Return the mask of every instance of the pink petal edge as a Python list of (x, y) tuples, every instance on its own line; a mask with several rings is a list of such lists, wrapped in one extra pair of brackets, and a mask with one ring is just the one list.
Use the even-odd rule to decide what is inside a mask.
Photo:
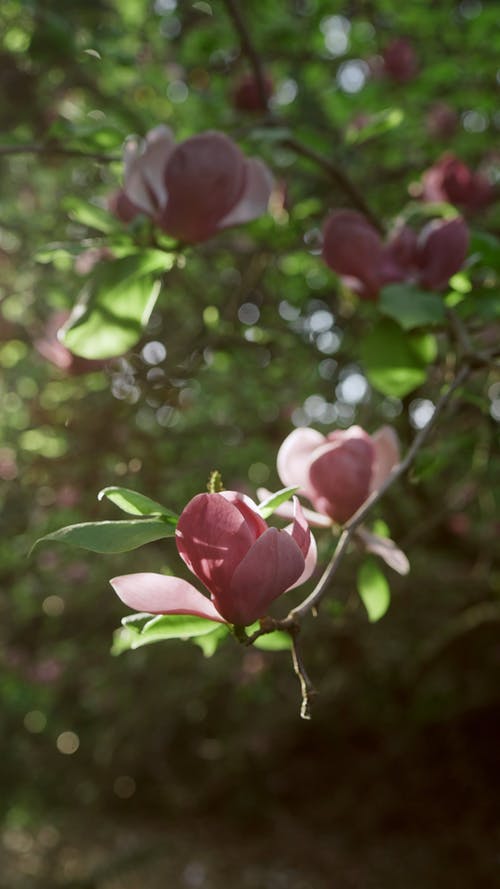
[(211, 601), (188, 582), (183, 579), (159, 574), (146, 572), (119, 576), (110, 580), (110, 584), (121, 600), (129, 607), (138, 612), (147, 612), (153, 614), (185, 614), (197, 616), (218, 622), (226, 623)]

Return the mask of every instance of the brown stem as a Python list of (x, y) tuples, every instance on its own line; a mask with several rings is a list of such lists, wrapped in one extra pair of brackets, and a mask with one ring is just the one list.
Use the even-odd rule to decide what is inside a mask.
[(327, 174), (344, 192), (349, 197), (352, 204), (365, 215), (381, 234), (385, 233), (379, 219), (373, 213), (361, 193), (348, 176), (337, 164), (302, 143), (294, 138), (285, 138), (281, 144), (298, 154), (312, 161), (324, 170)]
[(298, 625), (289, 630), (292, 641), (292, 661), (294, 670), (300, 682), (301, 694), (301, 706), (300, 715), (302, 719), (311, 720), (311, 707), (312, 699), (317, 693), (309, 677), (305, 668), (297, 638), (299, 630)]

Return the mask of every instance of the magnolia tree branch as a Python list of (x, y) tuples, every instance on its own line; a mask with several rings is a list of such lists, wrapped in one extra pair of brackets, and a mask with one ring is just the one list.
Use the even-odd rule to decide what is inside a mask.
[(223, 0), (224, 5), (238, 35), (240, 40), (242, 54), (246, 56), (252, 69), (254, 75), (259, 97), (263, 109), (268, 108), (268, 98), (264, 70), (262, 62), (259, 54), (254, 47), (250, 34), (236, 0)]
[[(302, 156), (312, 161), (324, 171), (332, 181), (338, 185), (349, 198), (353, 206), (367, 216), (372, 223), (380, 232), (384, 231), (377, 217), (373, 214), (361, 193), (343, 170), (336, 164), (294, 138), (287, 138), (280, 142), (285, 147)], [(246, 56), (254, 74), (260, 100), (263, 108), (268, 108), (268, 100), (264, 70), (261, 58), (255, 47), (248, 28), (239, 6), (237, 0), (222, 0), (231, 19), (240, 39), (241, 51)], [(272, 122), (280, 124), (278, 120)]]
[(384, 230), (379, 220), (371, 210), (361, 193), (348, 176), (337, 164), (305, 145), (295, 138), (286, 138), (280, 143), (285, 147), (310, 160), (322, 169), (332, 181), (336, 183), (350, 199), (352, 205), (365, 215), (379, 232), (383, 234)]
[(300, 682), (301, 696), (302, 700), (300, 714), (301, 718), (308, 720), (311, 718), (311, 707), (312, 699), (317, 693), (307, 673), (302, 657), (298, 639), (299, 628), (297, 627), (291, 632), (292, 648), (292, 661), (294, 670)]
[(21, 144), (17, 145), (0, 145), (0, 156), (7, 156), (27, 154), (34, 154), (52, 156), (60, 156), (72, 158), (84, 158), (102, 163), (110, 163), (122, 160), (121, 156), (83, 150), (67, 148), (59, 145)]

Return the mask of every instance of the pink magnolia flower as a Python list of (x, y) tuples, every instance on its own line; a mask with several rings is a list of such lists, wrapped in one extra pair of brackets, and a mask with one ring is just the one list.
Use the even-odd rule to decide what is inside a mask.
[(495, 197), (493, 187), (483, 174), (472, 172), (470, 168), (451, 153), (446, 153), (422, 175), (422, 197), (425, 202), (438, 202), (445, 201), (471, 211), (476, 211), (483, 208), (493, 201)]
[(444, 102), (436, 102), (429, 110), (426, 117), (426, 126), (428, 131), (431, 136), (444, 139), (454, 136), (458, 128), (459, 122), (459, 117), (456, 111), (448, 104)]
[(215, 621), (246, 626), (263, 616), (274, 599), (308, 578), (314, 569), (316, 561), (315, 544), (299, 503), (295, 497), (293, 525), (284, 531), (268, 527), (249, 498), (232, 490), (220, 493), (199, 494), (190, 501), (181, 514), (176, 531), (176, 541), (179, 554), (190, 570), (204, 585), (210, 593), (210, 599), (184, 579), (152, 573), (131, 574), (115, 578), (110, 583), (124, 603), (136, 610), (156, 614), (192, 614)]
[(415, 51), (411, 42), (405, 38), (401, 37), (395, 39), (388, 44), (382, 53), (383, 59), (383, 67), (384, 73), (394, 81), (398, 83), (406, 83), (414, 78), (418, 70), (418, 63)]
[(250, 112), (259, 112), (266, 111), (267, 107), (267, 103), (273, 92), (273, 83), (270, 77), (266, 75), (264, 78), (264, 89), (266, 100), (264, 104), (255, 76), (252, 72), (248, 72), (238, 81), (233, 92), (233, 104), (239, 110)]
[(169, 235), (187, 243), (201, 242), (211, 237), (224, 228), (245, 223), (258, 217), (266, 211), (273, 185), (273, 179), (267, 167), (258, 159), (246, 158), (236, 144), (222, 132), (210, 131), (194, 136), (176, 145), (171, 130), (165, 126), (159, 126), (149, 132), (142, 141), (132, 137), (126, 142), (124, 152), (124, 189), (110, 198), (110, 208), (123, 222), (129, 222), (139, 213), (144, 213)]
[(371, 436), (358, 426), (353, 426), (344, 431), (337, 429), (326, 436), (309, 427), (296, 428), (282, 443), (277, 456), (278, 473), (284, 485), (300, 485), (298, 492), (308, 498), (317, 512), (311, 522), (319, 520), (322, 525), (334, 522), (344, 523), (354, 514), (372, 492), (380, 487), (399, 460), (399, 441), (392, 427), (384, 426)]
[(429, 290), (440, 290), (446, 286), (450, 277), (460, 269), (467, 255), (469, 236), (467, 227), (461, 216), (451, 220), (434, 220), (422, 228), (419, 237), (408, 225), (395, 228), (385, 243), (376, 229), (363, 214), (350, 210), (338, 210), (331, 213), (324, 223), (322, 256), (327, 265), (340, 275), (345, 284), (363, 298), (376, 301), (381, 288), (389, 284), (404, 281), (413, 282)]
[[(281, 480), (285, 486), (299, 485), (298, 492), (312, 503), (314, 510), (304, 509), (304, 515), (311, 526), (328, 527), (335, 523), (344, 523), (353, 516), (369, 496), (380, 488), (400, 460), (399, 440), (394, 430), (388, 426), (383, 426), (371, 436), (359, 426), (353, 426), (344, 431), (337, 430), (325, 436), (310, 427), (296, 428), (283, 442), (277, 454), (277, 469)], [(408, 559), (392, 540), (378, 536), (363, 528), (358, 528), (357, 535), (367, 550), (381, 557), (391, 568), (405, 575), (409, 569)], [(285, 503), (275, 511), (283, 517), (288, 517), (290, 505)], [(260, 498), (265, 498), (271, 493), (261, 488), (258, 493)]]

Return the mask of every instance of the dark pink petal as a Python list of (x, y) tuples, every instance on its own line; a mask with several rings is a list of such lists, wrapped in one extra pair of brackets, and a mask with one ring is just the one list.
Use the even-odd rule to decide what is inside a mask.
[(242, 197), (246, 186), (246, 161), (240, 149), (224, 134), (214, 131), (198, 135), (188, 139), (175, 148), (166, 167), (164, 180), (168, 195), (167, 207), (157, 220), (167, 233), (186, 242), (193, 243), (205, 240), (215, 234), (221, 222), (235, 207)]
[(176, 541), (179, 554), (191, 571), (201, 580), (214, 596), (229, 588), (235, 570), (254, 542), (256, 537), (255, 526), (247, 521), (240, 509), (220, 494), (198, 494), (189, 502), (181, 514), (176, 531)]
[(390, 474), (392, 470), (400, 461), (400, 448), (398, 436), (392, 427), (385, 425), (376, 431), (371, 437), (375, 450), (375, 459), (373, 467), (370, 488), (370, 492), (378, 490)]
[(162, 210), (167, 200), (167, 195), (164, 178), (167, 163), (174, 149), (174, 142), (171, 130), (165, 126), (159, 126), (148, 132), (143, 142), (133, 138), (126, 141), (124, 149), (125, 181), (124, 189), (131, 202), (150, 215), (156, 214)]
[[(249, 72), (239, 80), (233, 93), (233, 102), (236, 108), (244, 111), (253, 112), (266, 111), (268, 101), (264, 102), (254, 74)], [(266, 101), (270, 98), (273, 92), (273, 83), (269, 75), (264, 75), (264, 90)]]
[(402, 225), (395, 229), (390, 236), (386, 248), (386, 254), (389, 259), (403, 270), (409, 270), (415, 265), (417, 250), (417, 236), (413, 229), (406, 225)]
[(124, 190), (120, 189), (108, 197), (107, 204), (109, 211), (125, 224), (130, 222), (144, 211), (131, 201)]
[[(303, 572), (299, 577), (287, 590), (295, 588), (304, 583), (312, 576), (317, 564), (317, 548), (314, 536), (310, 532), (307, 538), (308, 542), (306, 552), (300, 547), (305, 557), (305, 564)], [(293, 536), (294, 524), (286, 526), (285, 531)], [(309, 510), (301, 510), (301, 514), (303, 518)], [(313, 513), (315, 516), (320, 514)], [(325, 519), (322, 515), (320, 518)]]
[(110, 582), (113, 588), (121, 600), (129, 607), (139, 612), (147, 612), (153, 614), (189, 614), (220, 622), (224, 620), (211, 601), (197, 590), (189, 583), (179, 578), (153, 573), (137, 573), (113, 578)]
[(277, 459), (277, 470), (282, 483), (286, 486), (298, 485), (302, 493), (308, 497), (311, 492), (311, 488), (309, 480), (309, 468), (314, 451), (325, 443), (326, 439), (322, 434), (313, 429), (306, 427), (301, 427), (294, 430), (283, 442), (278, 452)]
[(447, 285), (449, 278), (461, 268), (467, 255), (469, 240), (469, 234), (468, 229), (463, 219), (459, 217), (449, 221), (435, 220), (423, 228), (419, 241), (418, 263), (421, 271), (419, 277), (420, 282), (423, 286), (432, 290), (438, 290), (443, 288)]
[(310, 481), (316, 493), (312, 500), (314, 506), (320, 512), (324, 512), (340, 523), (347, 521), (362, 504), (369, 494), (373, 463), (375, 458), (375, 449), (372, 443), (361, 437), (348, 439), (342, 443), (328, 443), (317, 451), (310, 468)]
[(218, 228), (222, 229), (230, 226), (242, 224), (254, 220), (266, 212), (274, 183), (273, 177), (264, 163), (257, 159), (245, 159), (245, 181), (242, 195), (230, 212), (219, 221)]
[(481, 174), (473, 173), (470, 168), (451, 153), (446, 153), (422, 175), (422, 196), (425, 201), (446, 201), (472, 211), (480, 209), (488, 205), (494, 198), (494, 191), (486, 177)]
[(332, 213), (328, 216), (323, 229), (323, 245), (322, 256), (327, 265), (340, 275), (355, 279), (359, 284), (358, 290), (361, 296), (371, 299), (376, 299), (382, 282), (382, 273), (386, 260), (382, 241), (377, 231), (362, 214), (348, 210), (340, 210)]
[(412, 44), (405, 38), (396, 38), (387, 46), (383, 52), (384, 71), (393, 80), (399, 83), (405, 83), (413, 79), (417, 72), (418, 66), (416, 55)]
[(222, 491), (220, 495), (230, 502), (240, 511), (255, 539), (267, 530), (268, 526), (258, 511), (258, 506), (247, 495), (234, 491)]
[(235, 624), (248, 625), (264, 615), (272, 601), (292, 585), (304, 571), (305, 559), (291, 535), (284, 531), (280, 531), (275, 528), (269, 528), (254, 544), (234, 572), (230, 587), (213, 598), (218, 609), (227, 621)]

